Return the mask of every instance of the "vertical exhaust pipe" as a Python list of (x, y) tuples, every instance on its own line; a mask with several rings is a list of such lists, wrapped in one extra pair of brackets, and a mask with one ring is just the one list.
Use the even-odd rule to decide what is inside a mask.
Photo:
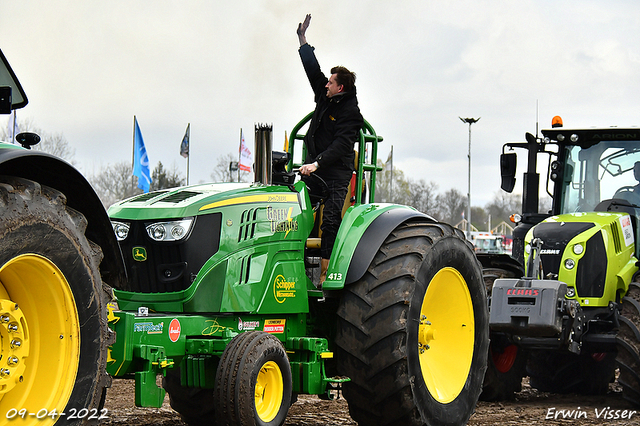
[(272, 125), (260, 124), (255, 124), (255, 140), (254, 173), (254, 181), (269, 185), (272, 183)]

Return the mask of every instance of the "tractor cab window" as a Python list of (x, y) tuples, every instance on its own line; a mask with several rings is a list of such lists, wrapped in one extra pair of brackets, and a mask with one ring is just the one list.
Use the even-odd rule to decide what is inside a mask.
[(564, 169), (564, 183), (561, 212), (565, 213), (594, 211), (595, 207), (603, 200), (612, 199), (623, 199), (628, 201), (632, 204), (640, 207), (640, 179), (635, 178), (634, 169), (635, 162), (639, 162), (637, 177), (640, 178), (640, 141), (603, 141), (588, 148), (583, 148), (579, 146), (571, 146), (567, 147), (566, 159)]

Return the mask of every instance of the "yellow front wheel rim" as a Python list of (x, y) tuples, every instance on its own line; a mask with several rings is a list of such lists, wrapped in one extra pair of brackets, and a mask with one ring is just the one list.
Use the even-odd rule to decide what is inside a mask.
[(65, 277), (53, 262), (42, 256), (34, 254), (25, 254), (13, 258), (0, 269), (0, 412), (2, 417), (22, 408), (29, 410), (23, 418), (17, 413), (11, 423), (18, 425), (51, 425), (59, 418), (49, 415), (38, 419), (36, 414), (50, 413), (55, 409), (57, 413), (63, 412), (71, 395), (76, 379), (80, 349), (80, 327), (73, 293)]
[(273, 361), (268, 361), (263, 365), (258, 374), (255, 389), (255, 403), (256, 411), (261, 420), (267, 423), (273, 420), (277, 415), (280, 410), (282, 403), (284, 390), (282, 373), (278, 365)]
[(423, 378), (430, 393), (434, 399), (443, 404), (449, 403), (455, 399), (463, 389), (469, 375), (474, 351), (475, 331), (474, 311), (470, 294), (465, 280), (457, 270), (449, 266), (437, 272), (429, 284), (421, 306), (418, 334), (418, 355)]

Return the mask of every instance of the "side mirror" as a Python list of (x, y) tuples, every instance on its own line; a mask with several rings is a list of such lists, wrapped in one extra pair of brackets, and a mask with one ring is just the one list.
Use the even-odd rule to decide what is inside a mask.
[(10, 114), (12, 110), (12, 90), (10, 86), (4, 86), (0, 88), (0, 114)]
[(15, 136), (16, 141), (22, 145), (25, 149), (31, 149), (31, 146), (38, 144), (42, 140), (38, 134), (29, 132), (23, 132)]
[(501, 154), (500, 158), (501, 180), (501, 188), (505, 191), (509, 193), (513, 191), (515, 184), (516, 180), (515, 176), (517, 163), (517, 158), (516, 153), (511, 152)]

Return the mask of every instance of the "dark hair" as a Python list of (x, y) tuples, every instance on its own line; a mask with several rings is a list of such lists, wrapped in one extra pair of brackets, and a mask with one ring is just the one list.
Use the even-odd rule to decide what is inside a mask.
[(345, 67), (341, 66), (336, 66), (331, 69), (331, 74), (336, 74), (336, 81), (339, 85), (343, 85), (343, 91), (348, 92), (353, 90), (355, 86), (356, 75)]

